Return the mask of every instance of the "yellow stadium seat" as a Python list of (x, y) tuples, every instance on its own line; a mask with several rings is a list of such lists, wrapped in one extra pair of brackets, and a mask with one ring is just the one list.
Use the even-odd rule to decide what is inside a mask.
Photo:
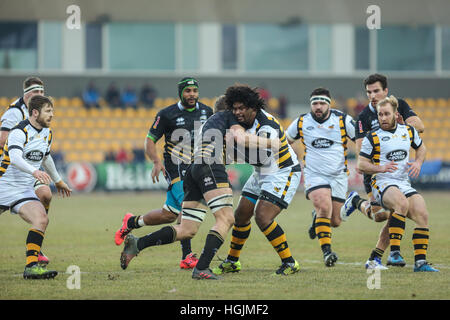
[(67, 152), (72, 150), (72, 143), (70, 141), (66, 140), (62, 141), (61, 145), (61, 149), (63, 152)]
[(81, 98), (79, 97), (74, 97), (70, 99), (70, 104), (71, 106), (76, 108), (80, 108), (84, 106), (84, 104)]
[(88, 113), (90, 118), (95, 119), (99, 117), (101, 112), (100, 111), (99, 109), (93, 108), (91, 109), (89, 109)]
[(276, 111), (277, 109), (278, 111), (279, 105), (279, 100), (275, 98), (270, 98), (268, 102), (268, 104), (269, 108)]
[(101, 129), (105, 129), (105, 128), (109, 127), (109, 121), (107, 121), (104, 119), (101, 118), (96, 121), (96, 127)]
[(95, 163), (100, 163), (104, 161), (104, 153), (100, 152), (95, 152), (92, 154), (93, 158), (92, 161)]
[(99, 114), (100, 117), (107, 118), (111, 118), (113, 116), (113, 112), (111, 108), (107, 107), (100, 109)]
[(70, 102), (69, 98), (65, 97), (61, 97), (58, 99), (55, 98), (55, 103), (58, 107), (62, 107), (65, 108), (70, 106)]
[(124, 110), (119, 108), (115, 109), (113, 111), (113, 117), (120, 118), (122, 118), (124, 115)]
[(129, 118), (135, 118), (137, 114), (136, 110), (133, 108), (127, 108), (125, 111), (125, 116), (124, 114), (125, 118), (131, 119)]
[(426, 107), (435, 108), (437, 105), (437, 101), (435, 99), (431, 98), (427, 98), (425, 101), (425, 105)]
[(406, 97), (404, 99), (408, 104), (411, 108), (416, 109), (414, 108), (418, 106), (414, 105), (414, 100), (410, 98)]
[(176, 99), (172, 97), (169, 97), (164, 99), (164, 104), (165, 106), (169, 106), (173, 104), (177, 103), (178, 99)]
[(52, 141), (51, 150), (54, 151), (60, 151), (61, 147), (61, 143), (58, 141), (54, 140)]
[(9, 104), (9, 98), (5, 97), (0, 97), (0, 108), (7, 108), (5, 107), (9, 106), (10, 102)]
[(119, 127), (122, 129), (129, 129), (131, 127), (132, 123), (128, 118), (125, 118), (120, 121)]
[(445, 108), (447, 105), (447, 100), (443, 98), (439, 98), (438, 100), (437, 98), (437, 107), (441, 108)]
[(159, 109), (163, 108), (164, 107), (165, 107), (164, 103), (164, 99), (160, 98), (156, 98), (154, 101), (154, 108)]
[(76, 152), (69, 151), (65, 153), (65, 158), (66, 162), (74, 162), (79, 161), (79, 154), (80, 153)]
[(414, 101), (414, 106), (421, 107), (425, 107), (426, 104), (424, 99), (420, 98), (416, 98)]
[(72, 130), (67, 130), (67, 139), (74, 140), (78, 139), (78, 135), (77, 130), (76, 130), (70, 129)]

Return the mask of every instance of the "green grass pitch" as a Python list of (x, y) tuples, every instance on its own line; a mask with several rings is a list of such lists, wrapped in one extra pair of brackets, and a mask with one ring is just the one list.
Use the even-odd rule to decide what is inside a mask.
[[(340, 256), (335, 268), (325, 268), (318, 240), (310, 240), (306, 232), (311, 221), (311, 204), (300, 191), (288, 208), (276, 219), (285, 231), (293, 256), (300, 262), (301, 272), (287, 277), (272, 276), (280, 264), (278, 256), (253, 221), (251, 234), (241, 255), (243, 270), (239, 273), (225, 275), (221, 281), (196, 281), (191, 279), (191, 271), (178, 269), (181, 252), (179, 243), (149, 248), (140, 253), (124, 272), (120, 267), (119, 258), (122, 247), (114, 244), (113, 237), (125, 213), (143, 214), (152, 209), (161, 207), (166, 196), (163, 192), (144, 193), (95, 193), (87, 195), (75, 195), (71, 198), (62, 199), (55, 194), (50, 211), (50, 223), (45, 236), (43, 250), (51, 260), (49, 267), (60, 272), (54, 280), (24, 280), (22, 276), (25, 260), (25, 239), (29, 226), (19, 217), (4, 212), (0, 217), (0, 299), (84, 299), (219, 300), (255, 300), (278, 299), (289, 300), (312, 299), (450, 299), (450, 220), (449, 216), (450, 198), (446, 193), (424, 193), (430, 214), (430, 244), (427, 259), (440, 269), (439, 273), (413, 273), (413, 248), (411, 239), (414, 223), (409, 219), (402, 243), (402, 253), (408, 264), (403, 268), (391, 268), (380, 273), (379, 282), (373, 282), (363, 266), (375, 244), (382, 224), (373, 222), (356, 212), (338, 228), (333, 229), (333, 250)], [(207, 218), (192, 242), (194, 252), (201, 253), (207, 233), (215, 220), (209, 212)], [(65, 271), (73, 264), (80, 268), (80, 289), (68, 289), (67, 283), (71, 275)], [(137, 229), (134, 234), (140, 236), (158, 230), (159, 226)], [(218, 253), (219, 257), (226, 258), (231, 232)], [(378, 284), (379, 289), (368, 289), (368, 283)], [(210, 266), (215, 267), (221, 262), (216, 257)]]

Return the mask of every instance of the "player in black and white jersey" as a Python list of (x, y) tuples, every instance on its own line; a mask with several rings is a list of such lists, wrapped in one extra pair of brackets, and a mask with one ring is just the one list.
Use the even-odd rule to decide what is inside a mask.
[[(31, 98), (36, 95), (44, 95), (44, 83), (40, 78), (32, 76), (25, 79), (23, 83), (23, 96), (19, 98), (9, 106), (0, 119), (1, 124), (0, 127), (0, 157), (3, 151), (3, 147), (8, 137), (10, 130), (16, 125), (29, 117), (29, 111), (27, 106)], [(39, 180), (36, 180), (34, 186), (36, 194), (43, 204), (47, 213), (48, 213), (52, 197), (52, 192), (49, 186), (40, 182)], [(49, 259), (43, 252), (39, 252), (39, 263), (46, 265), (49, 263)], [(48, 155), (48, 158), (44, 165), (55, 166), (51, 155)], [(60, 181), (56, 181), (56, 183), (64, 183), (62, 180)]]
[[(417, 131), (411, 126), (397, 123), (396, 116), (398, 101), (393, 95), (378, 102), (377, 110), (380, 127), (371, 131), (363, 140), (357, 166), (363, 172), (371, 175), (371, 181), (372, 191), (377, 201), (385, 208), (392, 211), (388, 224), (389, 238), (391, 254), (389, 258), (396, 263), (400, 256), (400, 246), (405, 228), (405, 220), (407, 215), (417, 223), (412, 238), (415, 260), (414, 271), (437, 272), (438, 270), (430, 266), (426, 260), (429, 238), (428, 213), (424, 199), (410, 184), (409, 177), (416, 178), (419, 174), (426, 155), (426, 148)], [(410, 160), (410, 148), (416, 149), (414, 162)]]
[(208, 234), (202, 253), (192, 273), (192, 279), (200, 279), (215, 280), (219, 279), (209, 268), (212, 259), (223, 243), (229, 230), (234, 223), (232, 190), (225, 167), (225, 148), (227, 144), (225, 138), (243, 146), (270, 145), (265, 139), (246, 133), (230, 111), (220, 111), (211, 116), (201, 128), (197, 137), (194, 152), (194, 160), (187, 170), (183, 185), (184, 193), (181, 224), (166, 227), (138, 239), (130, 234), (126, 236), (123, 250), (120, 259), (122, 268), (126, 269), (131, 261), (139, 252), (148, 247), (167, 244), (194, 237), (203, 221), (207, 211), (200, 205), (204, 202), (214, 215), (216, 222)]
[[(356, 150), (358, 156), (363, 139), (370, 131), (379, 128), (378, 116), (376, 110), (377, 103), (387, 97), (389, 92), (388, 88), (387, 79), (384, 75), (378, 74), (371, 74), (364, 80), (364, 84), (367, 96), (370, 102), (360, 114), (356, 123)], [(388, 219), (390, 212), (386, 210), (377, 203), (372, 195), (371, 184), (371, 176), (364, 173), (364, 186), (369, 200), (362, 199), (355, 190), (350, 193), (341, 211), (341, 216), (344, 221), (356, 209), (357, 209), (374, 221), (381, 222)], [(421, 120), (404, 100), (398, 99), (397, 119), (398, 123), (405, 123), (411, 125), (420, 133), (424, 131), (424, 126)], [(380, 232), (378, 241), (365, 266), (383, 268), (381, 261), (382, 255), (389, 244), (388, 227), (386, 223)], [(396, 259), (399, 263), (395, 263), (388, 258), (388, 265), (395, 265), (404, 266), (405, 264), (401, 256)]]
[[(145, 145), (145, 152), (153, 163), (152, 178), (154, 182), (159, 180), (159, 176), (162, 171), (168, 184), (166, 201), (162, 208), (151, 211), (144, 215), (134, 215), (128, 212), (123, 219), (122, 226), (115, 234), (115, 245), (120, 245), (131, 230), (147, 225), (159, 225), (174, 222), (179, 216), (184, 195), (183, 190), (183, 182), (188, 166), (192, 163), (195, 130), (199, 129), (213, 113), (211, 108), (199, 102), (199, 84), (197, 80), (191, 77), (185, 77), (178, 82), (178, 93), (180, 101), (159, 111), (147, 135)], [(192, 269), (199, 259), (192, 252), (190, 239), (181, 241), (182, 255), (179, 268), (186, 269)], [(163, 162), (157, 153), (156, 142), (164, 136), (165, 141), (163, 158)]]
[(323, 254), (325, 265), (329, 267), (334, 266), (338, 258), (336, 254), (331, 250), (331, 227), (337, 227), (341, 224), (340, 210), (343, 205), (347, 195), (348, 183), (347, 154), (347, 146), (348, 140), (355, 140), (355, 129), (352, 117), (340, 111), (330, 108), (331, 98), (329, 90), (322, 88), (316, 88), (310, 95), (311, 112), (302, 115), (293, 121), (287, 131), (287, 136), (291, 144), (296, 140), (301, 140), (305, 150), (303, 161), (304, 167), (304, 180), (306, 197), (313, 202), (316, 214), (313, 223), (315, 233), (318, 237)]
[[(48, 223), (48, 216), (42, 203), (36, 195), (34, 185), (36, 180), (47, 185), (52, 181), (60, 181), (56, 185), (58, 192), (64, 196), (71, 196), (71, 189), (61, 179), (55, 167), (48, 163), (49, 159), (52, 140), (52, 132), (49, 127), (53, 116), (53, 105), (50, 99), (40, 95), (36, 95), (29, 100), (29, 118), (20, 122), (11, 129), (3, 149), (3, 153), (1, 157), (0, 176), (0, 213), (7, 210), (13, 214), (17, 214), (24, 220), (32, 225), (32, 229), (29, 230), (26, 242), (26, 265), (23, 275), (26, 279), (35, 279), (52, 278), (56, 276), (58, 272), (47, 270), (45, 266), (39, 263), (38, 257)], [(48, 174), (40, 169), (43, 164)]]
[(296, 155), (287, 140), (284, 130), (276, 118), (264, 111), (264, 101), (259, 95), (257, 90), (244, 85), (238, 84), (227, 89), (225, 96), (226, 105), (230, 109), (247, 132), (270, 140), (272, 146), (279, 144), (275, 151), (267, 150), (263, 145), (256, 149), (248, 148), (241, 150), (235, 150), (237, 159), (250, 164), (254, 166), (254, 171), (243, 187), (238, 206), (235, 212), (235, 224), (233, 228), (229, 252), (227, 259), (212, 271), (217, 274), (241, 271), (241, 265), (239, 259), (243, 247), (250, 234), (251, 226), (251, 218), (255, 216), (255, 222), (278, 254), (282, 265), (276, 270), (275, 275), (288, 275), (298, 272), (300, 268), (298, 263), (293, 257), (289, 248), (285, 232), (275, 220), (282, 210), (287, 208), (294, 196), (300, 182), (301, 174), (301, 168)]

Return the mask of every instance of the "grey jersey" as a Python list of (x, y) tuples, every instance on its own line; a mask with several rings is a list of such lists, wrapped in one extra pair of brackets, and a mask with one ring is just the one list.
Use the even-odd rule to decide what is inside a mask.
[(288, 128), (287, 135), (291, 141), (300, 139), (304, 146), (305, 150), (303, 162), (305, 172), (316, 173), (323, 175), (334, 176), (344, 172), (348, 172), (347, 165), (347, 143), (348, 139), (355, 140), (355, 129), (354, 122), (351, 116), (337, 110), (330, 109), (330, 116), (324, 121), (320, 123), (315, 120), (311, 113), (304, 114), (294, 120)]
[(45, 157), (50, 154), (50, 151), (52, 139), (52, 132), (50, 128), (43, 128), (39, 130), (32, 126), (28, 119), (23, 121), (11, 129), (6, 143), (4, 147), (4, 152), (1, 157), (0, 178), (0, 189), (6, 188), (7, 186), (11, 186), (15, 188), (32, 186), (36, 179), (30, 174), (22, 171), (15, 167), (10, 161), (9, 152), (14, 149), (19, 149), (23, 151), (23, 159), (37, 170), (39, 169)]
[(360, 153), (360, 156), (370, 159), (374, 164), (382, 166), (392, 161), (396, 161), (398, 168), (395, 172), (378, 173), (372, 176), (372, 180), (375, 179), (378, 181), (383, 180), (394, 180), (409, 181), (408, 172), (409, 153), (411, 147), (415, 149), (419, 148), (422, 144), (422, 140), (416, 130), (411, 126), (407, 125), (397, 124), (396, 128), (390, 131), (386, 131), (380, 128), (369, 133), (363, 140)]

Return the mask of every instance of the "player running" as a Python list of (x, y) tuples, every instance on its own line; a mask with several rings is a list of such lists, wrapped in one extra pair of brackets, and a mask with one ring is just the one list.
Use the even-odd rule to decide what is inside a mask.
[[(179, 219), (184, 194), (183, 189), (183, 181), (188, 167), (192, 160), (192, 152), (194, 145), (194, 130), (196, 126), (200, 127), (213, 113), (211, 108), (199, 102), (199, 84), (197, 80), (191, 77), (185, 77), (178, 82), (178, 88), (179, 102), (163, 109), (158, 113), (153, 124), (150, 129), (146, 139), (145, 148), (146, 153), (153, 163), (152, 178), (153, 182), (158, 181), (162, 171), (169, 185), (167, 190), (166, 201), (162, 208), (151, 211), (144, 215), (136, 216), (128, 212), (123, 219), (122, 226), (115, 234), (115, 242), (117, 246), (123, 242), (126, 235), (133, 230), (143, 226), (167, 224)], [(191, 242), (189, 238), (181, 241), (182, 255), (179, 268), (186, 269), (192, 269), (196, 264), (198, 259), (191, 249)], [(163, 136), (165, 137), (164, 158), (163, 163), (156, 152), (156, 143)]]
[[(412, 238), (415, 259), (414, 272), (437, 272), (438, 270), (430, 266), (426, 259), (429, 239), (428, 213), (424, 199), (410, 184), (409, 177), (415, 178), (419, 175), (426, 153), (426, 148), (417, 131), (412, 126), (396, 123), (398, 101), (393, 95), (378, 102), (377, 109), (380, 128), (373, 130), (363, 140), (357, 164), (359, 170), (372, 176), (371, 181), (372, 191), (377, 202), (387, 209), (392, 211), (388, 223), (391, 255), (400, 255), (400, 246), (405, 228), (405, 221), (407, 213), (417, 223)], [(415, 161), (409, 161), (409, 154), (411, 146), (415, 151)]]

